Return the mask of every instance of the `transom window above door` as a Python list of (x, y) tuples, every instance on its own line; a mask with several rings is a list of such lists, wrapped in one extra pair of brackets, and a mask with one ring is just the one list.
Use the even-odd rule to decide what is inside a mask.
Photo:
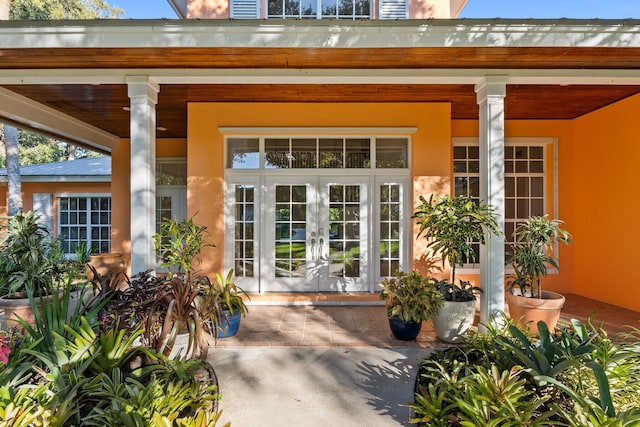
[(227, 154), (226, 167), (230, 169), (385, 169), (393, 168), (406, 170), (409, 166), (409, 139), (405, 137), (276, 137), (254, 138), (234, 138), (227, 138)]
[(371, 0), (283, 0), (268, 0), (268, 18), (329, 19), (370, 19), (372, 16)]

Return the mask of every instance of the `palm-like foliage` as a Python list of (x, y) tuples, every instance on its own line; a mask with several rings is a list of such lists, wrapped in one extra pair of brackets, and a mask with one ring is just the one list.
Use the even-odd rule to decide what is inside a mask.
[[(491, 205), (480, 204), (468, 196), (460, 196), (452, 198), (447, 195), (439, 197), (433, 195), (427, 200), (420, 195), (420, 204), (413, 215), (418, 221), (419, 228), (418, 237), (423, 236), (428, 242), (426, 246), (432, 250), (434, 255), (441, 254), (443, 266), (447, 261), (451, 268), (451, 284), (455, 284), (455, 276), (456, 266), (461, 265), (467, 260), (474, 262), (476, 257), (473, 247), (474, 243), (484, 244), (489, 234), (500, 235), (501, 233), (497, 222), (494, 217)], [(454, 285), (452, 300), (458, 300), (455, 291), (456, 285)]]
[(64, 258), (57, 241), (53, 240), (48, 229), (39, 223), (36, 212), (30, 211), (24, 214), (17, 214), (6, 219), (6, 223), (2, 227), (2, 238), (0, 242), (0, 293), (5, 294), (20, 293), (24, 299), (29, 291), (36, 295), (43, 295), (52, 294), (55, 288), (61, 284), (65, 271), (61, 267)]
[(519, 287), (521, 295), (542, 298), (541, 279), (546, 276), (549, 267), (559, 269), (555, 250), (558, 243), (572, 244), (570, 233), (562, 228), (563, 221), (553, 219), (549, 219), (547, 215), (528, 218), (515, 229), (516, 242), (512, 247), (513, 253), (509, 262), (515, 271), (510, 284), (510, 288)]

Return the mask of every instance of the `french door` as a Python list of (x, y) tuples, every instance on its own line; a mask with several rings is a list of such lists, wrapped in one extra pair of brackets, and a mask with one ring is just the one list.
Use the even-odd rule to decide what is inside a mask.
[(266, 177), (262, 249), (264, 255), (261, 260), (262, 291), (319, 292), (343, 292), (368, 291), (369, 233), (369, 185), (368, 178), (350, 177), (335, 178), (329, 177)]

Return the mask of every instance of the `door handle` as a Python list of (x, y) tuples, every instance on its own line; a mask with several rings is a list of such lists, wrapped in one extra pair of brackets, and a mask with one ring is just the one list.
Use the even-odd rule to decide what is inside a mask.
[(316, 259), (316, 245), (315, 232), (312, 232), (311, 234), (311, 238), (310, 242), (311, 246), (310, 250), (311, 254), (311, 259), (315, 261)]

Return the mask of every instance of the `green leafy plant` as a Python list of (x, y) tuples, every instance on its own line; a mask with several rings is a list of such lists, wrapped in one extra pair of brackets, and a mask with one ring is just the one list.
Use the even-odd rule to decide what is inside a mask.
[(393, 278), (385, 278), (381, 283), (382, 289), (380, 293), (380, 298), (386, 301), (387, 314), (391, 317), (397, 317), (406, 322), (421, 322), (431, 319), (443, 305), (443, 296), (437, 288), (429, 279), (418, 272), (414, 271), (407, 273), (398, 270)]
[(462, 346), (435, 352), (421, 363), (416, 381), (413, 422), (422, 426), (519, 426), (523, 425), (614, 426), (630, 426), (639, 424), (638, 393), (640, 380), (637, 375), (638, 363), (640, 359), (640, 332), (636, 331), (613, 340), (590, 318), (585, 323), (575, 320), (560, 326), (556, 335), (550, 333), (543, 323), (538, 337), (503, 316), (503, 322), (490, 321), (484, 334), (470, 334)]
[(205, 295), (214, 299), (218, 302), (220, 309), (229, 311), (233, 315), (237, 309), (244, 316), (248, 313), (248, 308), (244, 300), (243, 296), (248, 299), (249, 298), (245, 291), (235, 283), (233, 273), (234, 275), (234, 270), (230, 269), (225, 277), (218, 273), (215, 276), (216, 280), (210, 283), (206, 290)]
[(52, 238), (48, 229), (39, 223), (37, 214), (31, 210), (24, 214), (19, 214), (6, 218), (6, 222), (0, 228), (2, 235), (0, 242), (0, 292), (5, 295), (10, 294), (18, 294), (22, 298), (26, 298), (28, 291), (37, 296), (52, 294), (65, 280), (68, 275), (64, 267), (64, 257), (57, 241)]
[[(412, 217), (417, 219), (419, 227), (418, 237), (422, 236), (428, 240), (427, 247), (433, 251), (434, 255), (440, 254), (444, 266), (446, 261), (451, 267), (451, 278), (449, 283), (455, 284), (455, 278), (456, 266), (462, 265), (465, 260), (475, 261), (476, 255), (473, 248), (474, 243), (484, 244), (487, 234), (500, 235), (500, 230), (494, 217), (491, 205), (483, 205), (466, 196), (460, 196), (452, 198), (447, 195), (439, 197), (433, 195), (427, 200), (420, 195), (420, 204)], [(457, 301), (460, 287), (454, 285), (449, 288), (452, 301)]]
[(542, 298), (541, 279), (546, 276), (549, 267), (559, 270), (558, 260), (555, 251), (558, 243), (572, 244), (570, 233), (562, 228), (563, 221), (553, 219), (549, 219), (547, 215), (530, 217), (517, 227), (515, 231), (516, 241), (512, 246), (512, 254), (508, 263), (513, 267), (514, 273), (508, 282), (509, 290), (513, 293), (517, 287), (521, 296)]
[(45, 308), (38, 327), (27, 329), (27, 334), (19, 345), (9, 355), (9, 363), (0, 370), (0, 424), (16, 426), (63, 425), (92, 426), (101, 425), (178, 425), (215, 426), (220, 416), (216, 406), (219, 399), (216, 376), (211, 366), (201, 361), (168, 360), (161, 355), (134, 345), (140, 329), (126, 337), (122, 329), (105, 327), (94, 314), (100, 305), (83, 313), (94, 313), (88, 318), (75, 311), (65, 324), (67, 298), (64, 294), (53, 302), (54, 308)]
[(168, 269), (170, 275), (175, 274), (184, 274), (189, 271), (195, 271), (194, 262), (201, 262), (198, 257), (204, 247), (213, 247), (216, 246), (207, 242), (207, 227), (197, 224), (192, 217), (188, 219), (179, 219), (165, 218), (160, 225), (160, 232), (154, 235), (155, 248), (162, 261), (161, 266)]
[(459, 280), (459, 284), (455, 284), (446, 279), (439, 280), (432, 277), (433, 285), (440, 291), (445, 301), (473, 301), (476, 297), (476, 293), (481, 293), (482, 289), (473, 285), (470, 281)]
[(234, 270), (230, 269), (225, 277), (217, 272), (214, 282), (205, 277), (202, 283), (202, 290), (199, 302), (200, 311), (210, 328), (210, 332), (216, 339), (218, 335), (218, 331), (224, 323), (229, 321), (228, 317), (232, 316), (239, 312), (244, 317), (248, 312), (248, 308), (245, 302), (245, 298), (250, 299), (244, 290), (235, 283), (233, 274)]

